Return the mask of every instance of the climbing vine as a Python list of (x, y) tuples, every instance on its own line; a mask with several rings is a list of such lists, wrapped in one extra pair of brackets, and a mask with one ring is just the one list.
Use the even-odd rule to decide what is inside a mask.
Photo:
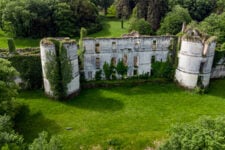
[(45, 66), (46, 72), (46, 76), (49, 81), (51, 88), (51, 89), (53, 92), (54, 98), (58, 99), (62, 99), (66, 97), (67, 91), (68, 90), (67, 85), (72, 79), (72, 65), (68, 57), (67, 56), (67, 51), (63, 45), (64, 45), (64, 43), (54, 39), (50, 39), (50, 40), (55, 46), (55, 54), (49, 52), (48, 54), (47, 52), (47, 58), (48, 62), (46, 62)]

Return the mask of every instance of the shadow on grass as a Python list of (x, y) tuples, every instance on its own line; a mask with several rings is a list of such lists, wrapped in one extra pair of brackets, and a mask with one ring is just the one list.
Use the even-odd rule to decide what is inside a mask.
[(56, 123), (55, 121), (45, 118), (41, 112), (38, 112), (34, 114), (31, 114), (29, 109), (28, 106), (24, 105), (23, 104), (19, 110), (18, 114), (15, 119), (15, 130), (21, 134), (22, 134), (26, 142), (31, 142), (36, 138), (37, 138), (39, 133), (43, 131), (47, 131), (49, 134), (49, 135), (53, 135), (59, 131), (60, 129), (60, 128)]
[(74, 100), (70, 102), (66, 103), (67, 104), (71, 106), (77, 107), (78, 108), (91, 110), (101, 112), (111, 112), (118, 111), (124, 108), (124, 104), (120, 101), (112, 98), (106, 98), (99, 96), (94, 97), (96, 98), (91, 97), (87, 98), (81, 97), (74, 98)]
[(223, 98), (225, 99), (225, 94), (224, 90), (225, 84), (225, 79), (218, 79), (214, 80), (211, 80), (210, 86), (209, 89), (209, 93), (207, 93), (207, 94), (218, 97)]
[(111, 25), (105, 21), (101, 24), (103, 24), (103, 26), (102, 30), (96, 33), (95, 33), (87, 36), (92, 37), (100, 37), (111, 36), (112, 34), (110, 31), (110, 29)]

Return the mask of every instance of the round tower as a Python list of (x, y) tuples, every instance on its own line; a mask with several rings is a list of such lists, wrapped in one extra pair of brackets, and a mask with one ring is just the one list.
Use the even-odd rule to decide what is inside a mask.
[(182, 86), (187, 88), (189, 89), (193, 89), (198, 86), (202, 88), (204, 88), (208, 86), (209, 85), (211, 70), (213, 62), (215, 50), (216, 42), (215, 44), (215, 39), (214, 37), (210, 37), (204, 36), (197, 31), (198, 30), (194, 30), (190, 29), (192, 30), (187, 30), (185, 34), (182, 38), (181, 44), (181, 48), (179, 53), (178, 56), (179, 61), (175, 76), (176, 81)]
[(40, 44), (41, 54), (42, 69), (43, 73), (43, 77), (45, 92), (48, 95), (56, 99), (63, 99), (75, 94), (79, 92), (80, 86), (80, 82), (77, 52), (77, 46), (75, 42), (75, 41), (67, 39), (57, 39), (47, 38), (42, 40)]

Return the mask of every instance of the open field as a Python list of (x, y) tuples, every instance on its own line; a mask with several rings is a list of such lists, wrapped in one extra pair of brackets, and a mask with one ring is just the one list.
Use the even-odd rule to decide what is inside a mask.
[[(24, 135), (26, 141), (30, 142), (40, 132), (44, 130), (52, 134), (60, 135), (66, 150), (86, 149), (100, 146), (106, 148), (113, 147), (116, 149), (127, 149), (131, 150), (142, 149), (152, 145), (154, 141), (165, 139), (167, 135), (166, 132), (172, 124), (191, 122), (202, 116), (211, 116), (213, 117), (225, 115), (225, 93), (223, 87), (225, 87), (225, 79), (212, 82), (209, 93), (204, 95), (195, 94), (179, 88), (174, 83), (148, 83), (144, 85), (134, 86), (128, 86), (113, 88), (106, 88), (82, 90), (79, 96), (74, 98), (68, 102), (59, 102), (46, 98), (42, 91), (29, 91), (20, 93), (18, 101), (29, 106), (31, 112), (25, 111), (17, 123), (17, 130)], [(72, 127), (72, 130), (66, 130), (67, 127)]]
[[(87, 36), (94, 37), (119, 37), (123, 34), (128, 32), (128, 24), (126, 20), (124, 23), (124, 29), (121, 29), (121, 24), (120, 20), (113, 18), (103, 18), (102, 23), (103, 24), (103, 28), (101, 31), (94, 34), (89, 35)], [(24, 38), (15, 38), (15, 44), (17, 48), (35, 47), (39, 47), (39, 45), (40, 39)], [(8, 48), (7, 41), (7, 40), (9, 37), (2, 31), (0, 31), (0, 48)], [(79, 39), (79, 37), (75, 37), (75, 39)]]

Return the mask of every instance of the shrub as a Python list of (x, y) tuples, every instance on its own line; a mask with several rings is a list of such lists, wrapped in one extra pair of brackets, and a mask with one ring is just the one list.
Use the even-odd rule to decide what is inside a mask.
[(159, 150), (166, 150), (171, 149), (175, 150), (188, 149), (192, 150), (193, 149), (225, 149), (225, 139), (224, 141), (225, 133), (225, 127), (224, 129), (225, 123), (225, 117), (223, 117), (215, 119), (210, 118), (206, 117), (208, 118), (203, 118), (193, 124), (179, 125), (175, 126), (170, 130), (169, 135), (170, 135), (168, 140), (167, 140), (160, 146)]
[(14, 40), (11, 38), (9, 39), (8, 40), (8, 45), (9, 53), (15, 53), (16, 51)]
[(127, 74), (128, 68), (129, 67), (125, 66), (122, 60), (120, 60), (117, 65), (116, 68), (117, 73), (122, 76), (123, 79), (126, 74)]
[(161, 78), (173, 79), (174, 75), (174, 70), (175, 70), (172, 65), (173, 64), (171, 64), (168, 62), (154, 62), (151, 67), (152, 67), (151, 75), (152, 77)]
[(24, 146), (23, 141), (23, 137), (15, 133), (15, 132), (12, 127), (13, 127), (12, 124), (11, 118), (9, 116), (3, 115), (5, 116), (0, 116), (0, 149), (22, 149)]
[(109, 80), (112, 74), (112, 69), (108, 63), (106, 61), (103, 66), (103, 68), (104, 74), (106, 79)]
[(60, 150), (62, 149), (62, 145), (60, 140), (59, 138), (54, 136), (50, 138), (50, 139), (49, 141), (48, 133), (46, 132), (41, 132), (40, 134), (39, 132), (39, 137), (35, 139), (34, 139), (33, 143), (29, 146), (29, 150)]
[(102, 76), (101, 78), (102, 74), (102, 70), (98, 70), (100, 71), (96, 71), (95, 78), (95, 80), (101, 80)]
[(23, 83), (22, 87), (26, 89), (38, 89), (43, 87), (42, 71), (41, 60), (39, 55), (30, 55), (24, 56), (20, 55), (17, 55), (13, 56), (8, 58), (8, 59), (12, 64), (13, 68), (14, 66), (19, 73), (20, 71), (20, 77), (22, 78), (23, 82)]

